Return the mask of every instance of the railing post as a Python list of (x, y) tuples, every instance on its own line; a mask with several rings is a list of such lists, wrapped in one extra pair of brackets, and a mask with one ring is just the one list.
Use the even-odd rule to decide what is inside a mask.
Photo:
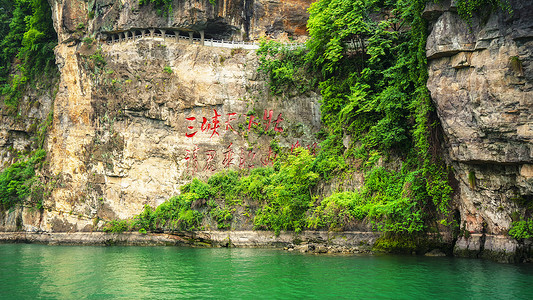
[(187, 32), (189, 33), (189, 43), (192, 44), (193, 44), (193, 32), (191, 31)]

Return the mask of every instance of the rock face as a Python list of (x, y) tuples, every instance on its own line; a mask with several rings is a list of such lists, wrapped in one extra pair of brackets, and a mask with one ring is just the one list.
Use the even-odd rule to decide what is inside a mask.
[[(457, 208), (460, 213), (461, 228), (472, 233), (506, 235), (513, 220), (524, 214), (525, 208), (519, 204), (533, 201), (533, 55), (533, 1), (511, 1), (513, 13), (498, 11), (493, 13), (485, 12), (473, 17), (471, 26), (458, 16), (454, 2), (443, 2), (427, 6), (425, 13), (430, 22), (430, 30), (426, 47), (429, 71), (428, 85), (445, 135), (445, 153), (449, 162), (453, 166), (458, 183)], [(505, 243), (493, 243), (491, 251), (506, 250)], [(457, 245), (459, 251), (464, 249), (468, 239), (463, 237)], [(510, 243), (517, 243), (507, 238)]]
[[(49, 171), (55, 183), (52, 195), (44, 204), (44, 211), (19, 208), (0, 216), (0, 231), (44, 231), (52, 232), (91, 231), (100, 227), (103, 220), (126, 218), (139, 213), (146, 204), (154, 207), (179, 192), (179, 187), (194, 176), (205, 178), (218, 171), (229, 169), (243, 170), (271, 164), (274, 154), (272, 147), (277, 144), (287, 152), (297, 144), (314, 149), (316, 140), (314, 135), (320, 128), (319, 95), (312, 93), (301, 95), (284, 95), (283, 100), (270, 96), (266, 82), (257, 72), (258, 61), (254, 51), (200, 46), (175, 38), (164, 38), (164, 30), (177, 35), (232, 40), (254, 40), (264, 36), (305, 38), (305, 27), (310, 0), (218, 0), (214, 6), (207, 0), (174, 0), (170, 8), (139, 5), (137, 0), (51, 1), (55, 29), (59, 37), (56, 55), (61, 75), (58, 93), (53, 104), (54, 118), (47, 144)], [(428, 86), (444, 133), (443, 154), (448, 164), (453, 167), (456, 215), (462, 234), (454, 246), (457, 255), (493, 257), (508, 261), (507, 254), (522, 250), (528, 244), (511, 239), (507, 234), (512, 222), (530, 213), (524, 206), (533, 202), (533, 0), (511, 0), (513, 13), (485, 11), (472, 19), (470, 24), (459, 17), (454, 1), (429, 2), (424, 14), (430, 25), (426, 49), (429, 71)], [(25, 123), (7, 114), (0, 116), (0, 159), (3, 164), (11, 163), (15, 154), (29, 150), (31, 127), (45, 118), (52, 105), (52, 93), (45, 95), (34, 95), (25, 100), (22, 109), (30, 117)], [(156, 35), (138, 37), (136, 30), (158, 30), (162, 37)], [(102, 42), (115, 36), (125, 41), (109, 43)], [(219, 239), (224, 241), (226, 233), (214, 233)], [(120, 34), (134, 32), (135, 37)]]
[(73, 41), (80, 38), (86, 33), (95, 34), (140, 28), (156, 28), (180, 30), (184, 34), (190, 32), (199, 38), (200, 30), (204, 32), (206, 38), (233, 40), (241, 41), (250, 39), (255, 40), (261, 37), (277, 37), (284, 35), (298, 38), (306, 35), (306, 24), (308, 17), (307, 9), (313, 0), (216, 0), (213, 6), (209, 0), (173, 0), (170, 6), (156, 6), (152, 4), (146, 4), (140, 5), (138, 0), (92, 0), (87, 2), (79, 1), (52, 1), (56, 22), (56, 28), (62, 41)]
[[(319, 95), (312, 93), (301, 95), (285, 95), (282, 100), (270, 95), (267, 83), (257, 71), (258, 63), (255, 52), (238, 48), (228, 49), (190, 44), (186, 41), (155, 36), (145, 37), (109, 44), (86, 38), (107, 31), (114, 31), (123, 28), (179, 28), (183, 30), (204, 30), (207, 38), (213, 19), (224, 28), (231, 28), (231, 38), (239, 30), (243, 31), (242, 5), (255, 5), (250, 21), (253, 26), (246, 34), (252, 36), (264, 35), (268, 28), (294, 5), (305, 6), (307, 2), (273, 1), (225, 1), (213, 6), (207, 1), (174, 1), (172, 16), (158, 16), (154, 7), (138, 7), (138, 0), (124, 2), (102, 1), (84, 2), (68, 1), (52, 3), (54, 22), (59, 38), (59, 44), (55, 50), (60, 73), (59, 89), (54, 102), (53, 121), (47, 144), (49, 171), (57, 180), (50, 198), (45, 200), (43, 212), (19, 209), (8, 212), (0, 219), (0, 230), (16, 230), (60, 232), (89, 231), (100, 228), (104, 220), (128, 218), (141, 212), (145, 205), (156, 206), (179, 192), (179, 187), (194, 177), (206, 178), (216, 172), (232, 169), (244, 171), (255, 167), (272, 165), (276, 146), (287, 152), (296, 144), (315, 150), (317, 140), (314, 134), (320, 130)], [(276, 29), (286, 32), (295, 20)]]

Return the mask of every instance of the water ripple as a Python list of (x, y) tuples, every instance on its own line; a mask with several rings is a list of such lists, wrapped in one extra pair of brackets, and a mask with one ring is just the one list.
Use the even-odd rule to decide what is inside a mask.
[(276, 299), (299, 298), (321, 299), (325, 298), (432, 299), (467, 298), (472, 299), (528, 299), (533, 293), (533, 268), (529, 265), (504, 265), (481, 260), (403, 256), (316, 256), (265, 249), (203, 249), (168, 247), (90, 247), (13, 244), (0, 244), (0, 294), (2, 299), (33, 299), (37, 298), (54, 299), (131, 299), (135, 298), (152, 299), (207, 299), (235, 298), (240, 299)]

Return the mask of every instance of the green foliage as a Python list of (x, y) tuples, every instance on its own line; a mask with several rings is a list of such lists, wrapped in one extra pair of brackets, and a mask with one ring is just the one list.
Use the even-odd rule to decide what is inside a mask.
[[(249, 175), (239, 174), (234, 171), (229, 171), (218, 173), (210, 177), (207, 183), (196, 179), (181, 187), (181, 194), (164, 202), (153, 211), (148, 205), (141, 214), (136, 217), (133, 224), (133, 228), (143, 228), (148, 231), (171, 230), (196, 230), (200, 228), (205, 214), (200, 211), (207, 210), (219, 229), (230, 228), (234, 217), (235, 207), (243, 204), (242, 199), (260, 206), (253, 220), (256, 229), (272, 230), (279, 234), (280, 230), (291, 230), (300, 231), (306, 227), (306, 213), (313, 204), (314, 198), (311, 194), (311, 189), (316, 183), (319, 176), (312, 169), (314, 157), (305, 149), (299, 148), (282, 160), (276, 161), (275, 168), (259, 168), (251, 170)], [(216, 204), (221, 200), (225, 201), (224, 205)]]
[(1, 89), (1, 94), (4, 95), (4, 103), (7, 109), (7, 113), (15, 114), (18, 108), (19, 100), (22, 96), (22, 94), (28, 80), (28, 78), (24, 75), (25, 71), (23, 66), (19, 65), (18, 68), (21, 74), (16, 74), (12, 76), (11, 80), (11, 84), (5, 84)]
[[(369, 36), (375, 24), (370, 18), (370, 14), (376, 11), (382, 4), (375, 0), (368, 1), (364, 0), (321, 0), (312, 4), (309, 10), (310, 17), (307, 25), (311, 38), (307, 45), (309, 49), (308, 60), (311, 61), (324, 76), (333, 75), (344, 75), (351, 73), (354, 63), (351, 59), (346, 57), (346, 50), (348, 42), (360, 42), (364, 38)], [(361, 46), (364, 48), (364, 42)]]
[(195, 210), (191, 209), (192, 203), (200, 199), (200, 194), (195, 192), (195, 187), (207, 185), (195, 179), (192, 184), (188, 185), (189, 190), (178, 196), (173, 197), (163, 203), (154, 210), (150, 206), (146, 205), (142, 213), (135, 217), (132, 227), (142, 229), (149, 231), (170, 230), (186, 230), (184, 231), (194, 230), (198, 228), (202, 219), (202, 214)]
[(321, 147), (313, 166), (313, 170), (319, 174), (326, 182), (349, 167), (344, 158), (344, 146), (342, 142), (342, 130), (337, 130), (330, 133), (325, 141), (322, 142)]
[(468, 174), (468, 180), (469, 184), (472, 189), (475, 189), (476, 185), (476, 178), (475, 173), (474, 171), (470, 171)]
[(32, 200), (34, 205), (38, 207), (42, 207), (42, 196), (39, 198), (35, 190), (40, 188), (40, 182), (36, 177), (35, 170), (41, 168), (46, 154), (45, 150), (39, 149), (29, 158), (27, 159), (20, 158), (20, 160), (6, 168), (0, 175), (0, 208), (4, 210), (8, 209), (18, 204), (23, 204), (27, 197), (31, 195), (34, 196)]
[(313, 204), (314, 200), (311, 193), (311, 189), (317, 182), (319, 175), (312, 171), (313, 162), (315, 158), (306, 149), (298, 148), (291, 154), (287, 158), (285, 162), (276, 161), (276, 168), (280, 168), (278, 172), (273, 172), (264, 183), (261, 189), (264, 203), (262, 207), (256, 214), (254, 221), (254, 225), (256, 229), (263, 229), (274, 230), (277, 235), (282, 230), (293, 230), (297, 232), (301, 231), (306, 226), (306, 213)]
[(357, 192), (345, 192), (335, 193), (331, 196), (324, 199), (314, 211), (312, 216), (309, 220), (310, 227), (317, 228), (342, 229), (348, 223), (355, 220), (367, 220), (373, 224), (374, 229), (385, 232), (389, 232), (410, 234), (424, 230), (424, 223), (422, 209), (426, 198), (424, 181), (421, 180), (420, 171), (410, 171), (402, 170), (402, 172), (389, 171), (381, 167), (375, 167), (368, 172), (365, 181), (365, 185)]
[(209, 184), (201, 181), (199, 179), (195, 178), (194, 178), (191, 183), (185, 184), (185, 185), (181, 187), (181, 192), (184, 193), (188, 193), (194, 195), (193, 198), (198, 199), (208, 199), (214, 194)]
[(106, 223), (103, 228), (102, 230), (105, 232), (110, 233), (121, 233), (127, 231), (131, 229), (130, 222), (127, 220), (113, 220), (111, 221)]
[(209, 178), (207, 183), (210, 187), (211, 194), (225, 199), (227, 204), (231, 204), (235, 201), (238, 201), (238, 197), (237, 193), (235, 189), (239, 181), (239, 177), (238, 173), (232, 170), (227, 170), (229, 171), (220, 172), (213, 175)]
[[(0, 74), (1, 94), (5, 96), (4, 101), (10, 113), (15, 113), (23, 90), (27, 83), (33, 82), (37, 76), (57, 72), (55, 65), (55, 57), (53, 49), (57, 43), (57, 36), (53, 27), (50, 6), (46, 0), (18, 0), (11, 2), (3, 0), (0, 4)], [(12, 65), (16, 57), (20, 62), (15, 69)], [(15, 75), (9, 76), (11, 71), (15, 71)]]
[(489, 12), (492, 12), (499, 8), (500, 9), (509, 13), (512, 13), (512, 11), (509, 0), (457, 0), (456, 4), (458, 13), (461, 17), (469, 22), (472, 18), (475, 12), (485, 9)]
[(521, 219), (521, 220), (513, 222), (512, 223), (511, 229), (509, 231), (509, 235), (514, 238), (518, 240), (521, 239), (526, 239), (533, 238), (533, 219)]
[(172, 74), (173, 72), (173, 71), (170, 66), (165, 66), (163, 70), (165, 72), (169, 74)]
[[(401, 24), (407, 22), (399, 17), (405, 14), (401, 1), (388, 1), (384, 4), (378, 1), (323, 0), (314, 3), (309, 10), (311, 14), (308, 25), (311, 37), (307, 45), (309, 49), (307, 59), (324, 78), (320, 85), (323, 101), (321, 106), (323, 122), (337, 138), (341, 138), (340, 132), (344, 132), (361, 141), (364, 153), (376, 148), (384, 153), (394, 148), (407, 149), (411, 146), (410, 131), (412, 127), (410, 103), (412, 104), (415, 84), (409, 75), (413, 57), (413, 42), (408, 31), (403, 29)], [(370, 13), (390, 9), (390, 17), (384, 20), (377, 22), (370, 18)]]
[(416, 250), (418, 245), (416, 240), (411, 236), (391, 234), (385, 234), (376, 240), (373, 246), (373, 250), (382, 252), (405, 253), (411, 253)]
[(306, 48), (300, 45), (287, 45), (274, 41), (261, 41), (260, 47), (257, 51), (260, 63), (259, 71), (263, 72), (269, 76), (270, 89), (273, 94), (280, 94), (294, 90), (300, 93), (304, 93), (315, 87), (317, 82), (312, 76), (309, 76), (308, 69), (310, 65), (304, 60), (307, 52)]
[(147, 5), (151, 3), (157, 10), (158, 15), (164, 15), (166, 16), (171, 14), (172, 12), (172, 1), (174, 0), (139, 0), (139, 5)]
[(94, 39), (90, 37), (85, 37), (82, 42), (86, 45), (90, 45), (89, 46), (94, 42)]
[[(279, 46), (264, 44), (258, 52), (262, 55), (261, 67), (269, 72), (274, 92), (279, 92), (279, 87), (290, 87), (295, 73), (302, 70), (315, 76), (322, 95), (321, 116), (326, 129), (326, 138), (317, 157), (313, 162), (313, 170), (326, 180), (349, 171), (353, 167), (346, 161), (357, 159), (366, 175), (363, 188), (359, 191), (339, 193), (323, 200), (313, 211), (308, 227), (338, 229), (356, 220), (366, 220), (373, 223), (375, 229), (388, 232), (408, 234), (425, 230), (424, 222), (435, 215), (434, 211), (445, 216), (448, 212), (451, 192), (445, 166), (432, 155), (434, 146), (429, 141), (432, 128), (429, 124), (429, 117), (433, 109), (426, 86), (427, 76), (427, 64), (425, 54), (426, 31), (427, 25), (421, 14), (426, 4), (426, 0), (406, 1), (320, 0), (312, 4), (308, 24), (310, 36), (304, 62), (295, 65), (292, 61), (300, 59), (303, 54), (299, 48), (286, 49), (299, 55), (295, 58), (283, 52)], [(377, 161), (392, 155), (403, 158), (404, 164), (400, 171), (375, 167)], [(358, 143), (357, 147), (349, 145), (347, 150), (342, 142), (347, 135)], [(379, 13), (388, 15), (378, 19), (371, 17)], [(292, 62), (287, 62), (285, 57), (291, 57)]]
[(216, 222), (217, 224), (217, 228), (220, 229), (227, 229), (231, 227), (231, 220), (233, 219), (233, 215), (234, 209), (230, 209), (227, 207), (221, 208), (217, 206), (215, 206), (210, 212), (210, 214)]

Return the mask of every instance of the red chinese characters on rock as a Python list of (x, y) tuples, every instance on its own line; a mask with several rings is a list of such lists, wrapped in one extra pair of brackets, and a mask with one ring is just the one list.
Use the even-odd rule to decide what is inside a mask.
[[(277, 158), (278, 154), (273, 151), (271, 147), (268, 147), (268, 150), (253, 149), (240, 148), (239, 154), (236, 153), (233, 148), (233, 143), (230, 143), (229, 145), (217, 151), (212, 149), (204, 151), (199, 159), (199, 147), (196, 145), (191, 149), (186, 150), (185, 157), (186, 165), (192, 175), (196, 174), (200, 170), (209, 172), (213, 172), (222, 169), (226, 169), (234, 167), (238, 167), (240, 169), (250, 169), (261, 166), (265, 167), (273, 164), (274, 160)], [(297, 141), (291, 145), (290, 154), (297, 148), (307, 148), (312, 155), (316, 154), (318, 143), (313, 143), (306, 146), (301, 145), (299, 141)], [(199, 166), (201, 162), (202, 167)]]
[(256, 126), (260, 124), (258, 123), (253, 121), (255, 117), (256, 116), (251, 115), (249, 121), (248, 130), (249, 132), (253, 124), (254, 125)]
[(195, 174), (198, 170), (199, 165), (198, 160), (198, 156), (197, 154), (199, 149), (197, 145), (194, 145), (194, 146), (193, 150), (186, 150), (186, 154), (185, 158), (187, 167), (191, 172), (193, 174)]
[(234, 153), (231, 147), (232, 147), (233, 143), (229, 143), (231, 144), (224, 150), (223, 155), (224, 153), (223, 167), (226, 168), (227, 168), (234, 164), (233, 163), (234, 157), (233, 159)]
[(226, 131), (231, 130), (236, 133), (236, 132), (232, 126), (231, 127), (231, 122), (237, 119), (234, 117), (238, 114), (236, 113), (231, 113), (227, 114), (228, 117), (226, 123), (225, 121), (226, 127)]
[(239, 158), (239, 168), (244, 170), (246, 161), (247, 153), (246, 149), (243, 147), (241, 147), (241, 150)]
[[(186, 132), (186, 137), (190, 138), (194, 137), (194, 136), (197, 132), (196, 130), (195, 132), (189, 133)], [(196, 121), (196, 118), (194, 117), (189, 117), (187, 118), (186, 119), (186, 120), (191, 122)], [(188, 128), (186, 129), (190, 130), (193, 130), (194, 128), (195, 127), (190, 125), (186, 127)]]
[(277, 155), (277, 153), (274, 153), (271, 148), (269, 146), (268, 153), (264, 155), (260, 161), (261, 161), (262, 165), (266, 167), (267, 166), (270, 164), (273, 164), (274, 159), (276, 159)]
[(216, 171), (216, 166), (215, 162), (216, 152), (215, 150), (207, 150), (206, 153), (206, 159), (205, 164), (203, 170)]
[(295, 141), (297, 142), (291, 145), (291, 149), (290, 152), (293, 153), (294, 149), (301, 147), (300, 143), (298, 142), (300, 141)]
[[(268, 131), (271, 123), (272, 121), (273, 114), (273, 110), (267, 111), (265, 108), (263, 116), (263, 120), (265, 121), (265, 131)], [(275, 123), (274, 127), (274, 131), (277, 132), (283, 132), (283, 130), (279, 125), (280, 122), (283, 121), (282, 114), (280, 113), (277, 117), (277, 119), (273, 122)]]
[[(223, 116), (215, 109), (213, 109), (214, 115), (210, 118), (202, 117), (202, 122), (200, 128), (201, 132), (209, 134), (211, 139), (215, 136), (220, 136), (220, 130), (231, 131), (236, 134), (238, 134), (232, 124), (239, 118), (238, 114), (234, 112), (226, 114), (225, 121), (219, 118)], [(280, 124), (284, 120), (280, 112), (275, 120), (273, 120), (274, 113), (273, 110), (266, 110), (265, 108), (263, 116), (263, 125), (254, 120), (261, 120), (253, 115), (249, 116), (247, 131), (250, 131), (253, 127), (262, 126), (265, 132), (267, 131), (274, 125), (273, 129), (275, 132), (282, 133), (283, 129)], [(196, 127), (197, 123), (197, 118), (193, 116), (186, 117), (187, 125), (187, 130), (185, 134), (186, 138), (193, 138), (198, 132)], [(225, 127), (221, 127), (221, 122), (224, 122)], [(245, 117), (247, 115), (241, 115)]]
[(267, 111), (265, 108), (264, 112), (263, 119), (264, 120), (266, 124), (265, 125), (265, 131), (268, 131), (272, 118), (273, 114), (273, 110), (268, 111), (268, 115), (267, 116)]
[[(310, 152), (308, 153), (315, 155), (317, 152), (318, 144), (319, 143), (315, 142), (311, 144), (310, 144), (305, 147)], [(299, 141), (295, 141), (297, 142), (293, 144), (291, 144), (291, 151), (290, 149), (291, 155), (295, 149), (300, 147), (304, 148), (304, 146), (302, 145), (300, 145)]]
[(218, 114), (218, 113), (216, 109), (214, 109), (214, 115), (212, 118), (212, 122), (208, 124), (208, 119), (204, 117), (203, 116), (203, 121), (201, 127), (202, 132), (208, 131), (212, 131), (212, 133), (210, 137), (211, 139), (215, 134), (219, 137), (218, 128), (220, 128), (220, 127), (219, 123), (221, 122), (217, 119), (222, 115)]

